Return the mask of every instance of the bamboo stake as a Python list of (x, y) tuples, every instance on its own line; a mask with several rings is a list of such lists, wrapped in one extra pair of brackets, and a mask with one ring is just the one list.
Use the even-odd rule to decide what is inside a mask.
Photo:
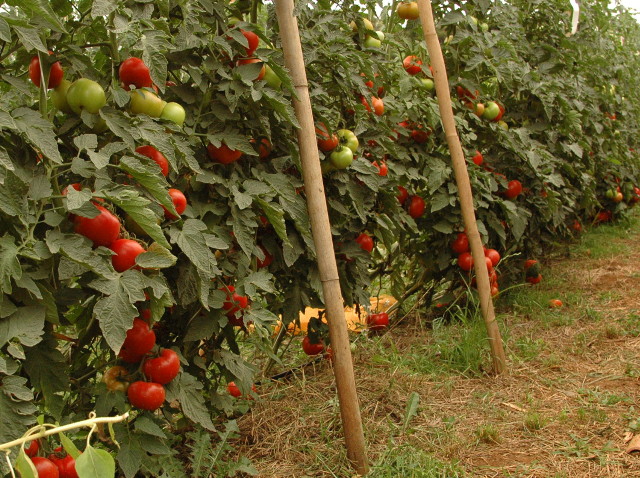
[(298, 141), (300, 149), (303, 177), (308, 208), (327, 314), (331, 343), (334, 359), (334, 370), (347, 451), (347, 456), (358, 473), (364, 475), (368, 470), (362, 423), (356, 389), (350, 346), (328, 213), (315, 132), (315, 126), (312, 111), (297, 20), (294, 16), (294, 7), (293, 0), (275, 0), (276, 11), (281, 37), (285, 63), (290, 72), (297, 95), (297, 99), (294, 103), (296, 116), (301, 127), (298, 131)]
[(463, 150), (457, 133), (451, 101), (447, 73), (442, 52), (435, 28), (431, 0), (418, 0), (420, 18), (428, 51), (434, 71), (434, 78), (440, 113), (451, 155), (454, 172), (458, 189), (463, 218), (472, 253), (482, 313), (488, 333), (494, 370), (498, 374), (507, 372), (505, 354), (499, 328), (495, 318), (495, 314), (490, 291), (490, 283), (481, 240), (476, 221), (471, 187)]

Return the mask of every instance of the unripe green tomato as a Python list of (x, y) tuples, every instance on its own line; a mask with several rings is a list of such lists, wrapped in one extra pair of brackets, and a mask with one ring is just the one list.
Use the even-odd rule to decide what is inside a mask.
[(435, 84), (433, 80), (429, 78), (421, 78), (420, 80), (421, 84), (427, 91), (431, 91), (435, 88)]
[(381, 41), (371, 36), (367, 36), (364, 42), (364, 46), (367, 48), (371, 48), (378, 49), (381, 47)]
[(52, 90), (51, 94), (51, 98), (53, 106), (58, 110), (64, 113), (73, 113), (67, 101), (67, 94), (72, 82), (65, 79), (62, 79), (61, 83), (57, 87)]
[(282, 81), (269, 65), (265, 64), (265, 74), (263, 79), (266, 83), (270, 87), (277, 90), (281, 89)]
[(130, 104), (130, 111), (134, 114), (146, 114), (149, 116), (157, 118), (161, 116), (163, 110), (166, 104), (167, 103), (154, 93), (150, 91), (139, 89), (137, 89), (130, 92), (131, 99)]
[(341, 129), (336, 132), (340, 140), (340, 142), (350, 149), (354, 153), (356, 152), (359, 146), (358, 140), (356, 136), (351, 130)]
[(165, 119), (171, 121), (179, 126), (183, 125), (186, 117), (186, 113), (183, 107), (179, 104), (175, 102), (168, 102), (164, 107), (160, 116), (161, 119)]
[(332, 165), (337, 169), (346, 169), (352, 164), (353, 160), (353, 151), (349, 147), (345, 146), (339, 146), (331, 153), (329, 158)]
[(66, 99), (68, 104), (72, 111), (79, 114), (84, 110), (90, 113), (97, 114), (100, 109), (106, 104), (106, 97), (105, 92), (101, 85), (94, 81), (84, 78), (80, 78), (71, 84), (67, 90)]
[(485, 109), (482, 115), (482, 117), (486, 119), (491, 120), (495, 119), (500, 113), (500, 109), (497, 103), (493, 101), (489, 101), (485, 106)]

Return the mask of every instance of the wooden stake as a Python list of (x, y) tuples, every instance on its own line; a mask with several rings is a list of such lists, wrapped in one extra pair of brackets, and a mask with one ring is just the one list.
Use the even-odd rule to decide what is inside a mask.
[(459, 196), (463, 218), (472, 253), (482, 313), (488, 333), (494, 370), (496, 374), (506, 373), (506, 358), (500, 333), (496, 319), (490, 291), (490, 282), (481, 239), (477, 226), (473, 203), (472, 191), (463, 150), (457, 133), (450, 96), (449, 85), (443, 56), (436, 30), (432, 11), (431, 0), (418, 0), (420, 18), (426, 43), (434, 73), (435, 86), (442, 120), (452, 159), (452, 163), (459, 192)]
[(362, 424), (356, 388), (349, 340), (329, 219), (317, 145), (314, 123), (297, 21), (295, 17), (293, 0), (275, 0), (276, 11), (281, 37), (285, 63), (291, 74), (298, 99), (294, 103), (296, 116), (301, 127), (298, 131), (298, 140), (300, 149), (303, 177), (308, 208), (327, 314), (334, 365), (334, 370), (348, 457), (358, 473), (364, 475), (368, 470)]

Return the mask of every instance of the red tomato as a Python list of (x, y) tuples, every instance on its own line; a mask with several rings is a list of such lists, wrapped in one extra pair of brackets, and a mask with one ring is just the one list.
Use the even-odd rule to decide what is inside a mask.
[(337, 147), (339, 143), (339, 139), (336, 134), (332, 134), (331, 137), (329, 136), (328, 129), (323, 123), (318, 123), (315, 129), (317, 137), (318, 137), (317, 141), (319, 149), (324, 152), (328, 152), (331, 151)]
[(81, 191), (82, 189), (82, 185), (79, 183), (72, 183), (65, 187), (61, 192), (62, 195), (65, 196), (68, 194), (69, 186), (77, 191)]
[(505, 107), (500, 103), (496, 102), (499, 108), (499, 112), (497, 116), (491, 121), (496, 122), (497, 122), (501, 120), (505, 112)]
[(159, 357), (148, 359), (144, 362), (143, 369), (144, 375), (151, 381), (164, 385), (169, 383), (178, 375), (180, 368), (180, 363), (179, 358), (176, 352), (170, 349), (162, 349)]
[(120, 220), (104, 207), (93, 203), (101, 213), (93, 218), (88, 218), (81, 216), (74, 216), (74, 231), (86, 237), (92, 241), (94, 246), (103, 246), (108, 247), (120, 236)]
[(160, 168), (163, 176), (166, 177), (169, 172), (169, 163), (165, 156), (159, 151), (154, 147), (149, 145), (141, 146), (135, 149), (136, 152), (145, 156), (153, 160)]
[(583, 231), (582, 230), (582, 226), (579, 220), (577, 218), (573, 223), (571, 227), (574, 231), (579, 232)]
[(246, 56), (252, 56), (258, 47), (259, 43), (259, 39), (258, 35), (251, 31), (241, 30), (241, 33), (244, 35), (248, 42), (248, 47), (246, 47)]
[(50, 460), (46, 458), (37, 456), (30, 459), (35, 466), (38, 478), (60, 478), (59, 468)]
[(165, 390), (162, 384), (151, 382), (135, 381), (129, 387), (127, 393), (130, 404), (134, 407), (144, 410), (153, 411), (161, 407), (165, 400)]
[(491, 296), (494, 297), (498, 295), (499, 293), (499, 288), (497, 284), (493, 285), (492, 284), (490, 291)]
[(30, 442), (29, 446), (24, 448), (25, 453), (28, 457), (32, 457), (36, 456), (38, 452), (40, 447), (40, 443), (39, 440), (34, 440)]
[(551, 299), (549, 302), (549, 308), (559, 308), (563, 307), (563, 303), (561, 300), (557, 299)]
[(229, 394), (236, 398), (239, 398), (242, 394), (242, 393), (235, 383), (234, 381), (228, 383), (227, 388)]
[(372, 163), (378, 170), (378, 175), (383, 177), (388, 175), (388, 167), (385, 161), (380, 161), (380, 163), (379, 164), (377, 160)]
[(116, 253), (116, 254), (111, 257), (114, 269), (118, 272), (123, 272), (135, 266), (135, 260), (138, 255), (147, 251), (140, 243), (130, 239), (117, 239), (111, 244), (110, 249)]
[(323, 342), (321, 341), (317, 343), (312, 343), (308, 335), (304, 337), (302, 342), (302, 346), (304, 353), (310, 356), (318, 355), (323, 352), (325, 348)]
[[(169, 195), (171, 198), (175, 208), (180, 216), (186, 209), (187, 204), (187, 200), (184, 194), (179, 190), (171, 187), (168, 191)], [(166, 217), (173, 220), (179, 219), (171, 213), (165, 208), (163, 206), (164, 212)]]
[(479, 93), (478, 89), (477, 91), (476, 89), (475, 94), (471, 93), (471, 91), (461, 86), (457, 86), (456, 89), (457, 94), (459, 99), (465, 99), (476, 100)]
[(237, 294), (234, 286), (226, 286), (220, 290), (227, 292), (227, 299), (223, 304), (223, 308), (225, 311), (230, 323), (235, 326), (240, 326), (244, 325), (242, 317), (243, 316), (237, 317), (237, 312), (244, 310), (248, 307), (248, 297)]
[(140, 362), (145, 355), (155, 346), (156, 338), (154, 331), (150, 329), (149, 324), (139, 318), (135, 318), (131, 329), (126, 332), (126, 337), (118, 356), (124, 361), (128, 363), (135, 363)]
[[(263, 137), (261, 138), (257, 147), (257, 151), (259, 156), (259, 159), (263, 160), (267, 158), (271, 153), (272, 149), (272, 145), (268, 139)], [(251, 138), (250, 142), (253, 144), (254, 148), (256, 148), (256, 140)]]
[(232, 163), (236, 161), (241, 157), (243, 153), (238, 150), (233, 150), (229, 148), (226, 144), (222, 143), (220, 147), (216, 147), (212, 144), (210, 142), (207, 148), (209, 156), (212, 160), (216, 161), (222, 164), (228, 164)]
[(258, 75), (254, 80), (254, 81), (258, 81), (263, 79), (266, 73), (266, 67), (263, 62), (263, 61), (257, 58), (244, 58), (246, 59), (241, 59), (236, 62), (237, 66), (245, 65), (249, 64), (258, 63), (263, 63), (263, 65)]
[(409, 197), (409, 195), (407, 189), (402, 186), (398, 186), (398, 190), (399, 192), (397, 196), (396, 196), (401, 205), (403, 205)]
[(538, 263), (538, 262), (539, 261), (530, 259), (525, 261), (524, 268), (526, 270)]
[(472, 160), (475, 164), (479, 166), (482, 165), (483, 161), (483, 156), (480, 151), (477, 151), (476, 149), (476, 153), (473, 157)]
[(422, 216), (425, 210), (426, 204), (423, 198), (419, 196), (412, 196), (410, 202), (408, 210), (409, 214), (412, 218), (416, 219)]
[(79, 478), (76, 469), (75, 464), (75, 460), (72, 456), (67, 454), (62, 447), (57, 447), (54, 451), (56, 452), (48, 457), (57, 467), (59, 471), (59, 478)]
[(465, 271), (470, 271), (473, 267), (473, 258), (470, 252), (464, 252), (458, 256), (458, 261), (457, 261), (460, 268)]
[[(48, 83), (48, 89), (56, 88), (62, 81), (64, 74), (60, 62), (55, 62), (50, 69)], [(32, 82), (39, 88), (41, 84), (41, 71), (39, 58), (36, 54), (32, 59), (29, 66), (29, 76)], [(53, 52), (49, 51), (50, 56)]]
[(377, 331), (385, 329), (389, 324), (389, 317), (386, 312), (377, 313), (368, 315), (366, 321), (369, 328), (371, 330)]
[(485, 256), (485, 259), (487, 268), (489, 275), (493, 270), (493, 263), (491, 259), (491, 258)]
[(508, 199), (514, 199), (519, 195), (522, 193), (522, 184), (517, 180), (513, 180), (508, 183), (506, 192), (505, 193), (505, 197)]
[(268, 267), (273, 261), (273, 255), (270, 254), (268, 250), (261, 245), (259, 246), (265, 256), (264, 259), (257, 259), (257, 267), (260, 268)]
[(527, 282), (531, 283), (532, 284), (537, 284), (541, 282), (542, 278), (542, 274), (538, 274), (537, 276), (533, 277), (528, 277), (526, 278)]
[(374, 241), (372, 237), (365, 233), (361, 233), (356, 239), (356, 241), (364, 251), (371, 253), (373, 249), (374, 245)]
[(455, 240), (451, 243), (451, 249), (457, 254), (461, 254), (469, 251), (469, 241), (466, 233), (462, 232), (457, 235)]
[(417, 56), (411, 55), (406, 57), (403, 61), (403, 66), (406, 72), (410, 75), (415, 75), (421, 72), (421, 68), (422, 62)]
[(133, 85), (137, 88), (153, 87), (153, 83), (151, 79), (149, 69), (143, 61), (142, 59), (135, 57), (130, 57), (121, 63), (119, 70), (119, 79), (125, 90), (130, 90), (130, 85)]
[(485, 252), (485, 256), (490, 259), (493, 267), (497, 266), (501, 258), (501, 257), (498, 251), (494, 249), (487, 249)]
[(418, 144), (422, 144), (426, 142), (431, 134), (431, 130), (423, 130), (421, 125), (417, 125), (416, 128), (411, 131), (410, 136), (414, 142)]

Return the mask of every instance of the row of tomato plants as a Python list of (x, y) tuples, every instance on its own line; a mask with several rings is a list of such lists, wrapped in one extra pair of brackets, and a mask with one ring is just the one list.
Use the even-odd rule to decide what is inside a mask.
[[(230, 5), (189, 1), (168, 7), (123, 1), (111, 3), (59, 1), (55, 11), (33, 1), (0, 16), (3, 73), (0, 146), (1, 278), (3, 332), (0, 351), (1, 403), (11, 425), (0, 431), (0, 443), (20, 435), (39, 413), (54, 421), (73, 421), (93, 410), (105, 415), (133, 408), (138, 411), (130, 423), (117, 425), (104, 446), (116, 452), (123, 475), (184, 476), (189, 453), (208, 452), (201, 441), (240, 405), (233, 398), (250, 394), (264, 360), (279, 359), (271, 337), (275, 322), (292, 323), (306, 306), (322, 307), (322, 295), (301, 180), (290, 79), (284, 70), (273, 9), (239, 2)], [(570, 37), (563, 2), (551, 2), (542, 9), (523, 1), (505, 5), (477, 0), (460, 7), (445, 2), (434, 7), (445, 56), (459, 132), (468, 157), (477, 215), (496, 294), (500, 256), (516, 257), (500, 267), (500, 282), (522, 280), (522, 259), (539, 253), (559, 236), (573, 235), (586, 222), (608, 221), (638, 201), (637, 81), (627, 69), (605, 65), (636, 65), (637, 25), (628, 15), (612, 16), (597, 3), (584, 2), (579, 33)], [(398, 299), (423, 289), (442, 303), (465, 293), (471, 268), (445, 138), (439, 121), (431, 71), (413, 5), (341, 4), (339, 11), (329, 1), (297, 6), (327, 195), (345, 304), (367, 304), (379, 278)], [(316, 320), (304, 348), (317, 353), (325, 328)], [(526, 269), (530, 283), (541, 278), (536, 268)], [(372, 315), (374, 329), (385, 326), (386, 318)]]

